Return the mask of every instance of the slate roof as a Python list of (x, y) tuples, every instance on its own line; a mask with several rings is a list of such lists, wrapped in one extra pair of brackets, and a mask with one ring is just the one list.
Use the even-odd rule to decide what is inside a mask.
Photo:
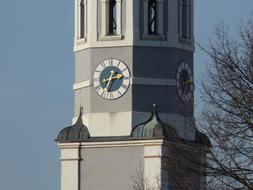
[(83, 124), (82, 117), (83, 113), (83, 109), (81, 107), (79, 116), (75, 124), (71, 126), (65, 128), (61, 130), (57, 137), (56, 141), (61, 143), (76, 142), (80, 142), (87, 141), (89, 138), (90, 140), (90, 134), (88, 128)]
[(133, 128), (131, 135), (132, 138), (159, 138), (166, 139), (171, 141), (175, 141), (177, 137), (176, 129), (167, 124), (163, 123), (160, 119), (155, 105), (153, 105), (153, 111), (151, 114), (150, 118), (145, 122), (140, 124)]
[(210, 140), (205, 134), (200, 132), (201, 131), (196, 130), (195, 143), (200, 144), (203, 146), (208, 147), (212, 147), (211, 141)]
[(132, 140), (159, 139), (163, 139), (175, 142), (175, 141), (187, 144), (198, 144), (207, 147), (212, 147), (211, 143), (208, 137), (204, 134), (196, 130), (196, 136), (194, 141), (190, 141), (185, 139), (182, 139), (177, 136), (176, 129), (169, 125), (162, 122), (158, 115), (156, 106), (153, 104), (153, 110), (150, 117), (146, 122), (139, 124), (133, 128), (130, 136), (104, 137), (91, 137), (88, 128), (84, 125), (82, 120), (83, 110), (84, 109), (80, 108), (80, 113), (78, 118), (75, 124), (71, 126), (65, 128), (60, 131), (55, 141), (61, 143), (85, 142), (90, 142), (111, 141), (127, 141)]

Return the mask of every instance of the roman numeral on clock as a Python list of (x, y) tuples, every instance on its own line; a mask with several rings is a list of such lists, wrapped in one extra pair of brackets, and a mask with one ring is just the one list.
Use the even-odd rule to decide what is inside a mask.
[(106, 63), (102, 62), (101, 65), (104, 69), (106, 67)]
[(120, 96), (123, 94), (118, 90), (119, 91), (117, 91)]
[(96, 91), (100, 91), (101, 87), (100, 85), (96, 86), (95, 87)]
[(129, 87), (127, 85), (123, 84), (122, 83), (122, 88), (127, 89)]
[(113, 60), (111, 59), (107, 60), (109, 61), (109, 65), (112, 66), (113, 64)]

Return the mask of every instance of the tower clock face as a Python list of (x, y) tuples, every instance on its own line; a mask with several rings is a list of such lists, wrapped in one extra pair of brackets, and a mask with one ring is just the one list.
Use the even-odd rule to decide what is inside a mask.
[(96, 69), (93, 76), (93, 84), (96, 91), (100, 96), (106, 99), (116, 99), (124, 95), (126, 91), (127, 91), (130, 84), (130, 74), (129, 70), (125, 64), (121, 61), (117, 59), (106, 59), (99, 64)]
[(193, 79), (193, 75), (192, 71), (190, 67), (187, 63), (181, 63), (178, 68), (177, 73), (176, 79), (177, 81), (177, 88), (178, 94), (181, 100), (185, 102), (191, 101), (193, 99), (194, 87)]

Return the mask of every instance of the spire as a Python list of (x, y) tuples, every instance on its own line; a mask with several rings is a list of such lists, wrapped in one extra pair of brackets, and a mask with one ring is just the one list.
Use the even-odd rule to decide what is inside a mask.
[(78, 118), (74, 126), (77, 127), (83, 127), (84, 125), (82, 120), (83, 112), (83, 108), (84, 107), (80, 106), (80, 109)]

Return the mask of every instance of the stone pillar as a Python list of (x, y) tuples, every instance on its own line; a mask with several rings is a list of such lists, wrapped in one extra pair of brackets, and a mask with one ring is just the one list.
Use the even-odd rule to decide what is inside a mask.
[(79, 167), (80, 156), (79, 151), (80, 147), (80, 143), (59, 143), (59, 145), (61, 153), (61, 159), (60, 157), (61, 163), (61, 190), (79, 190), (80, 179), (79, 178), (79, 172), (80, 168)]
[(116, 34), (120, 36), (121, 34), (122, 36), (122, 25), (121, 27), (122, 23), (122, 0), (116, 0), (116, 12), (117, 16), (116, 17), (117, 21), (116, 19), (117, 29)]
[(158, 22), (157, 31), (159, 35), (163, 35), (164, 33), (164, 25), (163, 27), (164, 23), (163, 24), (164, 20), (164, 0), (158, 0), (157, 3), (158, 3), (157, 6), (158, 10), (157, 14), (158, 18)]

